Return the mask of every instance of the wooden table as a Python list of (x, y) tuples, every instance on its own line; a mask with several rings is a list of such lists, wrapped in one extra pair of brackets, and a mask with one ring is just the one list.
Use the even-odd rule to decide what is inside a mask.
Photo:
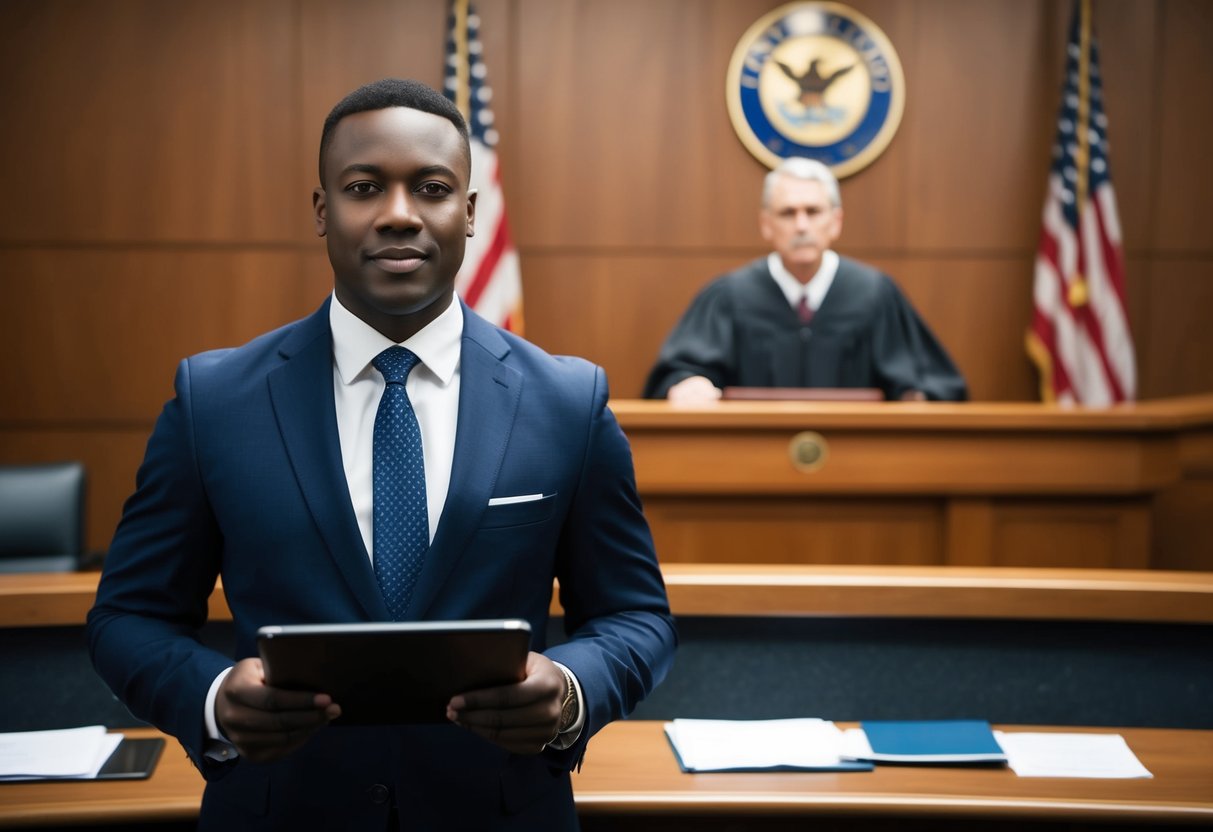
[[(31, 828), (80, 825), (110, 825), (121, 827), (167, 822), (196, 823), (204, 782), (176, 740), (169, 737), (155, 771), (147, 780), (119, 781), (83, 781), (0, 783), (0, 828)], [(165, 736), (152, 729), (128, 729), (121, 732), (130, 737)]]
[(867, 773), (734, 773), (684, 774), (678, 769), (658, 722), (620, 722), (607, 727), (590, 745), (583, 770), (573, 780), (581, 815), (668, 814), (709, 818), (722, 815), (765, 816), (969, 817), (990, 820), (1001, 819), (1213, 824), (1213, 731), (1142, 729), (1073, 729), (1003, 726), (1003, 730), (1119, 732), (1155, 778), (1135, 780), (1053, 779), (1021, 778), (1006, 768), (880, 766)]
[[(690, 823), (731, 816), (745, 819), (747, 828), (755, 828), (765, 819), (816, 818), (895, 820), (972, 818), (984, 821), (1063, 821), (1072, 823), (1213, 824), (1213, 731), (1117, 729), (1155, 778), (1135, 780), (1021, 779), (1008, 769), (884, 767), (865, 773), (684, 774), (679, 771), (658, 722), (615, 722), (592, 740), (582, 771), (573, 780), (579, 814), (593, 828), (621, 827), (636, 832), (638, 818), (659, 818), (665, 829), (680, 821)], [(171, 738), (155, 772), (147, 781), (0, 784), (0, 828), (31, 828), (87, 824), (132, 827), (140, 824), (180, 823), (183, 827), (196, 819), (204, 781)], [(1077, 730), (1012, 726), (1005, 730)], [(152, 730), (131, 730), (129, 736), (157, 735)]]

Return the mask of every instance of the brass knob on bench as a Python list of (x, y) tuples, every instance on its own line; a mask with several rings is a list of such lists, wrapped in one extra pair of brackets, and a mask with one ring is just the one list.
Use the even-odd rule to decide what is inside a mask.
[(807, 473), (820, 469), (826, 462), (828, 455), (828, 443), (822, 435), (814, 431), (803, 431), (794, 436), (789, 445), (789, 458), (792, 464), (797, 470)]

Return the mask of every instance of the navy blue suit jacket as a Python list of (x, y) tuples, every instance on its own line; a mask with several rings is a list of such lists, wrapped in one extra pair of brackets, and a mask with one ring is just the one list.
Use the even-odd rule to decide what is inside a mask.
[[(511, 754), (453, 725), (371, 728), (330, 726), (288, 759), (273, 764), (217, 763), (205, 757), (204, 701), (212, 680), (233, 661), (197, 641), (216, 576), (221, 576), (237, 632), (236, 659), (256, 655), (255, 630), (269, 624), (389, 620), (351, 505), (340, 453), (333, 393), (332, 339), (326, 302), (315, 314), (235, 349), (203, 353), (180, 363), (175, 397), (166, 404), (152, 437), (108, 556), (87, 630), (95, 667), (133, 713), (179, 739), (207, 779), (201, 828), (383, 829), (393, 800), (412, 829), (575, 829), (569, 774), (596, 730), (628, 713), (666, 674), (676, 641), (662, 579), (636, 491), (629, 445), (608, 407), (604, 372), (583, 360), (548, 355), (520, 338), (497, 329), (465, 308), (457, 434), (448, 498), (409, 607), (410, 619), (527, 618), (534, 630), (533, 648), (572, 669), (583, 687), (586, 725), (574, 747), (530, 757)], [(569, 640), (547, 649), (545, 635), (553, 577), (558, 579)], [(540, 501), (489, 506), (490, 498), (540, 493)]]

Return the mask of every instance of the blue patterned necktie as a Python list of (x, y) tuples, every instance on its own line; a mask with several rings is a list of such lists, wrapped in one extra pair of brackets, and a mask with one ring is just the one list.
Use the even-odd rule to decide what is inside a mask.
[(377, 581), (393, 620), (403, 619), (429, 544), (429, 525), (421, 434), (405, 385), (409, 373), (418, 362), (418, 356), (403, 347), (392, 346), (375, 357), (371, 364), (384, 375), (386, 386), (376, 415), (373, 442), (373, 565)]

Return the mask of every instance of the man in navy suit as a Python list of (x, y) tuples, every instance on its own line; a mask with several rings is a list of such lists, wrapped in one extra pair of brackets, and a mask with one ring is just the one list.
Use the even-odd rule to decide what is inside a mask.
[[(207, 781), (199, 825), (205, 829), (390, 829), (560, 830), (577, 828), (569, 776), (595, 732), (630, 711), (666, 674), (677, 642), (666, 595), (635, 487), (629, 446), (608, 407), (603, 371), (579, 359), (555, 357), (487, 323), (459, 302), (452, 288), (476, 214), (466, 127), (457, 109), (438, 93), (416, 82), (384, 80), (352, 92), (329, 113), (321, 140), (320, 183), (313, 196), (316, 232), (326, 239), (336, 289), (315, 314), (237, 348), (206, 353), (182, 361), (107, 558), (87, 632), (95, 667), (133, 713), (179, 739)], [(376, 579), (372, 434), (385, 383), (374, 357), (399, 344), (419, 358), (405, 385), (422, 438), (428, 547), (399, 619), (525, 618), (534, 631), (524, 682), (456, 695), (447, 706), (448, 724), (380, 727), (329, 725), (342, 709), (325, 691), (278, 690), (265, 683), (254, 637), (263, 624), (390, 621), (389, 602)], [(219, 575), (235, 622), (236, 661), (198, 641), (210, 593)], [(545, 645), (552, 579), (558, 579), (568, 641)]]

